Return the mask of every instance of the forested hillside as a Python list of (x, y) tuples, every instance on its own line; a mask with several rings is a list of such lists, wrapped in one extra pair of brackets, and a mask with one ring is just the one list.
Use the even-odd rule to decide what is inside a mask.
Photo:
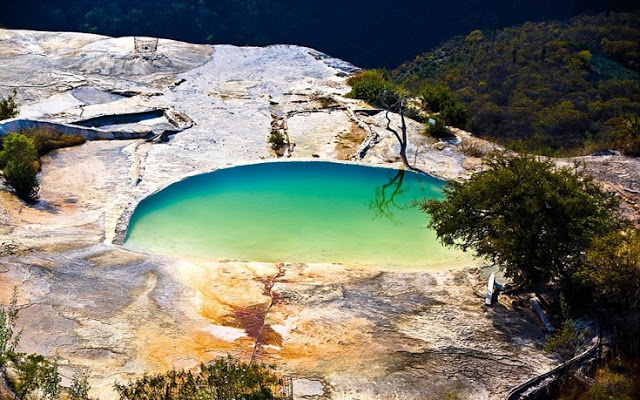
[(51, 0), (44, 2), (40, 0), (4, 1), (0, 2), (0, 25), (9, 28), (78, 31), (116, 36), (147, 35), (200, 43), (225, 43), (239, 45), (259, 45), (286, 43), (310, 46), (363, 67), (394, 67), (403, 62), (453, 36), (476, 29), (494, 29), (530, 21), (569, 17), (588, 11), (626, 10), (637, 6), (634, 0), (562, 0), (541, 2), (537, 0), (495, 0), (491, 2), (476, 0), (436, 1), (415, 0), (394, 2), (386, 0), (179, 0)]
[(549, 154), (560, 154), (569, 150), (586, 152), (602, 147), (618, 147), (630, 154), (639, 154), (640, 130), (640, 13), (613, 13), (576, 17), (567, 22), (550, 22), (530, 23), (497, 31), (476, 30), (465, 36), (457, 37), (397, 68), (392, 77), (407, 87), (417, 89), (426, 82), (447, 87), (468, 107), (469, 122), (467, 128), (478, 135), (518, 147)]

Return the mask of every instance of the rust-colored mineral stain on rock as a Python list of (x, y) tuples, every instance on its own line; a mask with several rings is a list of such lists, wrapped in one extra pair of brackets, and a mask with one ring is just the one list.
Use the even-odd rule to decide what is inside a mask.
[(258, 343), (261, 345), (269, 345), (273, 346), (282, 347), (283, 341), (283, 337), (270, 326), (272, 325), (265, 325), (262, 330), (258, 339)]
[(253, 348), (252, 359), (261, 357), (260, 352), (262, 346), (274, 346), (280, 348), (284, 342), (282, 336), (278, 333), (266, 322), (268, 313), (272, 306), (278, 302), (279, 295), (272, 289), (279, 278), (285, 275), (284, 263), (277, 264), (277, 271), (275, 275), (269, 276), (254, 276), (254, 279), (263, 284), (263, 289), (262, 294), (270, 299), (268, 303), (263, 303), (245, 307), (234, 307), (230, 316), (233, 321), (226, 321), (228, 326), (236, 325), (244, 329), (248, 336), (255, 340)]
[(233, 312), (226, 321), (225, 325), (229, 326), (238, 327), (244, 330), (250, 338), (254, 339), (256, 344), (263, 345), (271, 345), (281, 347), (283, 342), (282, 336), (273, 330), (271, 326), (265, 323), (268, 310), (268, 305), (262, 304), (258, 304), (250, 307), (236, 307)]
[(239, 307), (234, 309), (232, 315), (233, 321), (229, 321), (228, 325), (232, 326), (235, 321), (238, 326), (245, 330), (248, 336), (257, 340), (263, 327), (268, 307), (264, 303), (249, 307)]
[(200, 307), (199, 314), (216, 324), (245, 330), (247, 338), (238, 338), (232, 342), (237, 346), (245, 345), (250, 343), (255, 352), (259, 346), (267, 345), (281, 347), (284, 339), (266, 322), (269, 309), (278, 302), (280, 295), (273, 288), (278, 279), (285, 275), (284, 264), (277, 264), (275, 272), (262, 275), (256, 271), (250, 271), (252, 281), (257, 283), (261, 288), (256, 287), (255, 295), (263, 296), (263, 301), (247, 305), (246, 301), (238, 302), (233, 302), (223, 293), (214, 293), (211, 284), (218, 288), (223, 283), (229, 283), (233, 287), (240, 285), (245, 292), (251, 285), (246, 284), (251, 281), (234, 279), (238, 277), (223, 269), (219, 270), (217, 274), (206, 276), (206, 283), (200, 278), (198, 288), (203, 297)]

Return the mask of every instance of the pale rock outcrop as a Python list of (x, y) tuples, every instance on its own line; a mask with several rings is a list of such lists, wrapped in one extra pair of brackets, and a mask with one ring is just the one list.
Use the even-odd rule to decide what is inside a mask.
[[(548, 368), (553, 362), (538, 348), (544, 335), (534, 316), (504, 298), (495, 308), (483, 308), (483, 285), (466, 265), (451, 265), (452, 270), (412, 271), (355, 268), (347, 265), (287, 264), (181, 259), (133, 252), (120, 246), (130, 216), (139, 200), (185, 177), (239, 164), (272, 161), (277, 158), (266, 141), (275, 114), (291, 139), (291, 159), (338, 159), (398, 167), (397, 144), (384, 128), (383, 116), (357, 101), (346, 99), (345, 77), (357, 68), (305, 47), (281, 45), (265, 47), (204, 46), (160, 39), (157, 54), (150, 56), (135, 55), (133, 38), (110, 38), (97, 35), (0, 30), (0, 96), (17, 87), (22, 119), (68, 124), (89, 118), (113, 116), (108, 129), (136, 130), (165, 124), (152, 116), (120, 124), (116, 114), (169, 110), (187, 125), (163, 143), (134, 140), (100, 140), (53, 152), (43, 159), (40, 203), (27, 208), (5, 189), (0, 191), (0, 298), (6, 302), (14, 285), (19, 288), (20, 326), (26, 330), (19, 349), (58, 358), (68, 379), (76, 367), (90, 366), (93, 395), (113, 400), (112, 383), (171, 368), (189, 368), (227, 352), (246, 359), (277, 362), (282, 371), (294, 377), (296, 398), (369, 399), (440, 399), (448, 392), (475, 399), (496, 398), (502, 390)], [(409, 159), (422, 169), (442, 178), (460, 179), (470, 174), (455, 143), (436, 143), (421, 134), (422, 126), (409, 122)]]

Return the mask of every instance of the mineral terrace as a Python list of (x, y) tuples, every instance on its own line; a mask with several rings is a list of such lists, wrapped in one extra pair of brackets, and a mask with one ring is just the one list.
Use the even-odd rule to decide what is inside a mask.
[[(496, 398), (510, 387), (557, 364), (540, 349), (545, 336), (541, 325), (528, 308), (504, 295), (495, 307), (483, 307), (485, 280), (475, 265), (451, 265), (448, 270), (404, 271), (333, 264), (271, 264), (240, 260), (184, 259), (132, 252), (120, 246), (131, 214), (139, 200), (185, 177), (234, 165), (277, 159), (266, 140), (273, 126), (284, 127), (292, 144), (282, 159), (348, 160), (368, 164), (398, 166), (397, 143), (385, 128), (384, 113), (342, 96), (349, 91), (344, 79), (358, 68), (308, 48), (282, 45), (261, 48), (195, 45), (160, 39), (156, 54), (141, 55), (134, 52), (134, 38), (113, 38), (84, 34), (0, 30), (0, 96), (17, 89), (21, 113), (14, 125), (26, 126), (36, 120), (72, 125), (80, 121), (106, 121), (98, 128), (121, 140), (91, 140), (82, 146), (56, 151), (45, 157), (41, 174), (41, 201), (34, 207), (25, 206), (4, 188), (0, 192), (0, 299), (7, 303), (13, 287), (19, 287), (21, 351), (37, 352), (59, 360), (66, 385), (76, 368), (89, 366), (92, 395), (114, 400), (113, 383), (172, 368), (188, 368), (225, 354), (277, 364), (280, 371), (294, 378), (294, 394), (298, 399), (442, 399), (447, 392), (474, 399)], [(409, 157), (419, 168), (445, 179), (463, 179), (479, 166), (479, 160), (462, 156), (457, 143), (437, 143), (421, 134), (421, 125), (409, 121)], [(460, 131), (459, 140), (492, 146)], [(148, 135), (164, 136), (168, 141), (143, 139)]]

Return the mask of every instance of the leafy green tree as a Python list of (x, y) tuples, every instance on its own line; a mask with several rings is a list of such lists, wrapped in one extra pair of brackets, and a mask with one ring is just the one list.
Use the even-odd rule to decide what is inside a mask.
[(35, 202), (38, 198), (38, 194), (39, 186), (36, 174), (37, 153), (33, 142), (25, 136), (17, 133), (11, 133), (4, 138), (3, 143), (3, 148), (0, 152), (0, 164), (3, 168), (3, 173), (6, 180), (13, 188), (15, 192), (20, 198), (29, 203)]
[(562, 326), (551, 335), (546, 336), (545, 351), (558, 354), (561, 357), (562, 361), (567, 361), (573, 356), (574, 356), (578, 348), (580, 341), (580, 335), (575, 326), (575, 322), (571, 320), (563, 321)]
[(58, 371), (58, 365), (55, 360), (53, 363), (46, 361), (42, 369), (41, 391), (43, 395), (43, 400), (54, 400), (59, 398), (61, 393), (61, 378)]
[(551, 161), (540, 159), (530, 155), (509, 156), (499, 153), (485, 160), (486, 170), (475, 174), (466, 183), (448, 182), (444, 188), (445, 200), (430, 199), (422, 202), (422, 209), (431, 215), (429, 226), (434, 229), (440, 241), (445, 245), (458, 247), (464, 250), (472, 249), (477, 256), (487, 258), (505, 267), (507, 275), (520, 285), (526, 284), (538, 279), (560, 278), (564, 284), (571, 284), (574, 273), (584, 259), (585, 251), (591, 246), (594, 239), (612, 232), (619, 224), (618, 201), (612, 194), (604, 192), (593, 179), (574, 169), (556, 167)]
[(5, 98), (0, 98), (0, 120), (2, 120), (16, 117), (19, 113), (19, 109), (15, 101), (15, 97), (17, 93), (16, 89), (14, 89), (12, 94)]

